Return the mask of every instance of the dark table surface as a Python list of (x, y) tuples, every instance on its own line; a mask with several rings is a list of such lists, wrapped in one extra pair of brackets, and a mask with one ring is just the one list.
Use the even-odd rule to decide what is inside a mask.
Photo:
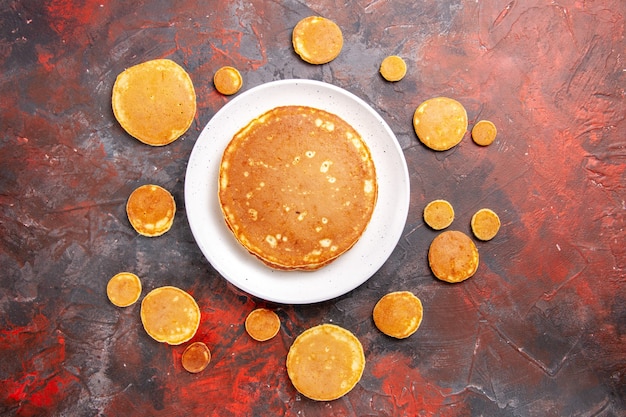
[[(1, 415), (290, 416), (618, 416), (626, 412), (626, 81), (625, 2), (621, 0), (365, 1), (137, 1), (7, 1), (0, 4), (0, 411)], [(187, 160), (202, 129), (217, 111), (234, 98), (219, 95), (212, 84), (213, 73), (223, 65), (236, 66), (244, 77), (243, 91), (270, 81), (295, 78), (321, 80), (346, 89), (369, 103), (390, 124), (405, 155), (411, 180), (410, 209), (402, 237), (388, 261), (365, 283), (341, 297), (307, 306), (270, 303), (238, 290), (214, 270), (195, 243), (185, 212), (184, 189)], [(111, 89), (117, 75), (129, 66), (154, 58), (170, 58), (188, 70), (196, 88), (198, 111), (189, 131), (167, 147), (150, 148), (124, 133), (111, 111)], [(108, 278), (123, 270), (141, 277), (145, 292), (162, 285), (176, 285), (195, 296), (203, 316), (194, 340), (205, 341), (214, 356), (207, 369), (198, 375), (185, 372), (179, 362), (184, 347), (157, 343), (144, 332), (139, 316), (139, 303), (127, 308), (114, 307), (105, 296)], [(286, 375), (285, 356), (295, 336), (309, 327), (330, 321), (351, 330), (362, 342), (367, 362), (361, 382), (342, 399), (317, 403), (298, 394)], [(503, 227), (493, 241), (477, 243), (482, 262), (475, 276), (460, 284), (449, 285), (435, 279), (427, 265), (427, 248), (437, 233), (423, 224), (422, 211), (427, 202), (441, 197), (453, 203), (457, 216), (451, 228), (470, 233), (469, 220), (477, 208), (490, 207), (500, 215)], [(412, 127), (412, 114), (422, 101), (435, 96), (453, 97), (466, 107), (471, 125), (482, 118), (492, 120), (500, 130), (495, 143), (485, 148), (475, 145), (468, 134), (452, 151), (434, 152), (421, 145)], [(125, 200), (136, 186), (154, 182), (172, 191), (178, 207), (172, 229), (160, 238), (144, 238), (132, 230), (125, 213)], [(343, 30), (344, 47), (337, 60), (315, 67), (300, 60), (291, 47), (291, 31), (300, 18), (318, 14), (334, 20)], [(386, 337), (375, 328), (370, 314), (380, 296), (395, 290), (410, 290), (424, 302), (424, 320), (418, 332), (404, 341)], [(258, 344), (246, 334), (242, 322), (254, 307), (274, 308), (283, 322), (278, 337)], [(408, 75), (398, 83), (385, 82), (377, 72), (381, 60), (394, 53), (408, 61)]]

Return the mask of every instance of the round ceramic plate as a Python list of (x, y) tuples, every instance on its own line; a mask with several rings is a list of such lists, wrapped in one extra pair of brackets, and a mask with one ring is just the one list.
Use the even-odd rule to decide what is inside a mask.
[[(347, 293), (369, 279), (386, 261), (396, 246), (405, 226), (410, 200), (409, 174), (404, 156), (395, 136), (385, 121), (365, 102), (353, 94), (331, 84), (309, 80), (283, 80), (263, 84), (240, 94), (219, 110), (202, 131), (190, 155), (185, 180), (185, 203), (189, 223), (196, 242), (207, 259), (220, 274), (239, 289), (265, 300), (287, 304), (305, 304), (328, 300)], [(319, 108), (340, 116), (359, 132), (370, 149), (376, 168), (378, 184), (378, 199), (369, 225), (357, 243), (333, 262), (316, 271), (280, 271), (269, 268), (239, 244), (224, 221), (218, 199), (218, 183), (219, 167), (224, 149), (236, 133), (253, 119), (272, 108), (285, 105), (301, 105)]]

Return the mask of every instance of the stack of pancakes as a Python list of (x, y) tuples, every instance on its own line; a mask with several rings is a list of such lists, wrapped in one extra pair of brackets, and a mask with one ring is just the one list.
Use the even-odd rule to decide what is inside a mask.
[(237, 133), (224, 151), (219, 174), (219, 201), (226, 223), (238, 241), (251, 253), (272, 268), (283, 270), (315, 270), (329, 263), (352, 247), (362, 235), (372, 215), (377, 200), (377, 185), (375, 167), (369, 150), (359, 134), (352, 126), (338, 116), (319, 109), (302, 106), (284, 106), (275, 108), (254, 119)]

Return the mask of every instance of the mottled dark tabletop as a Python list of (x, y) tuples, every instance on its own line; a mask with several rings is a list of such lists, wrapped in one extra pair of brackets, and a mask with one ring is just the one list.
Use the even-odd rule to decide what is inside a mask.
[[(4, 0), (0, 12), (0, 414), (26, 416), (182, 416), (617, 416), (626, 414), (626, 4), (623, 0), (363, 1), (156, 1), (120, 2), (60, 0), (28, 1)], [(405, 155), (411, 182), (410, 209), (402, 237), (388, 261), (366, 283), (335, 299), (305, 306), (270, 303), (239, 290), (216, 272), (195, 243), (185, 211), (184, 185), (188, 158), (205, 124), (232, 98), (218, 94), (211, 81), (215, 71), (225, 64), (240, 69), (246, 90), (270, 81), (295, 78), (324, 81), (352, 92), (373, 107), (389, 123)], [(170, 58), (188, 70), (196, 89), (198, 110), (191, 128), (173, 144), (156, 148), (140, 143), (122, 130), (111, 109), (111, 92), (116, 76), (127, 67), (154, 58)], [(113, 306), (106, 297), (107, 280), (122, 270), (138, 274), (146, 292), (162, 285), (175, 285), (194, 295), (202, 312), (200, 327), (193, 340), (206, 342), (214, 357), (200, 374), (189, 374), (179, 364), (184, 345), (171, 346), (153, 341), (142, 328), (138, 303), (125, 309)], [(343, 398), (330, 402), (315, 402), (297, 393), (288, 379), (284, 359), (293, 340), (302, 331), (320, 323), (335, 323), (352, 331), (363, 344), (367, 363), (361, 381)], [(476, 242), (481, 259), (477, 273), (464, 283), (446, 284), (433, 277), (427, 262), (428, 246), (437, 233), (422, 222), (424, 204), (439, 197), (452, 202), (457, 215), (451, 228), (470, 234), (469, 218), (482, 206), (497, 211), (503, 226), (493, 241)], [(468, 133), (458, 147), (435, 153), (420, 143), (412, 127), (412, 114), (421, 102), (436, 95), (454, 98), (466, 107), (470, 125), (483, 118), (498, 126), (498, 139), (487, 148), (475, 145)], [(129, 224), (124, 205), (132, 189), (148, 182), (170, 189), (178, 206), (172, 230), (157, 238), (140, 237)], [(320, 14), (335, 21), (343, 29), (344, 47), (337, 59), (325, 65), (307, 65), (292, 51), (291, 31), (300, 18)], [(393, 339), (376, 330), (370, 313), (380, 296), (395, 290), (413, 291), (424, 303), (424, 319), (418, 331), (406, 340)], [(278, 336), (265, 343), (254, 342), (244, 330), (244, 319), (255, 306), (274, 308), (283, 322)], [(377, 72), (382, 58), (399, 54), (408, 63), (408, 75), (396, 84), (385, 81)]]

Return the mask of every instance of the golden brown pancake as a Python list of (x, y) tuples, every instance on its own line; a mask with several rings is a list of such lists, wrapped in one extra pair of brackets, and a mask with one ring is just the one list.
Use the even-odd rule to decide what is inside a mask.
[(183, 352), (181, 358), (181, 363), (184, 369), (191, 373), (196, 373), (200, 372), (206, 368), (210, 362), (211, 358), (211, 354), (209, 349), (204, 342), (194, 342), (187, 346)]
[(306, 62), (313, 64), (324, 64), (330, 62), (338, 56), (343, 46), (343, 38), (341, 30), (337, 24), (330, 20), (319, 16), (310, 16), (299, 21), (294, 28), (292, 35), (292, 41), (295, 52)]
[(145, 330), (155, 340), (172, 345), (178, 345), (190, 340), (195, 335), (200, 323), (200, 310), (194, 298), (186, 292), (173, 286), (165, 286), (154, 289), (145, 296), (141, 304), (140, 317)]
[(240, 72), (236, 68), (229, 66), (225, 66), (218, 69), (214, 75), (214, 84), (218, 92), (224, 95), (231, 95), (237, 93), (241, 89), (243, 81)]
[(245, 328), (248, 334), (254, 339), (258, 341), (266, 341), (272, 339), (278, 332), (280, 328), (280, 320), (277, 314), (271, 310), (263, 308), (257, 308), (249, 313), (245, 321)]
[(495, 139), (497, 135), (497, 128), (493, 122), (486, 120), (481, 120), (475, 124), (471, 132), (472, 138), (476, 144), (483, 146), (487, 146), (491, 144)]
[(455, 214), (452, 206), (448, 201), (439, 199), (431, 201), (424, 209), (423, 215), (425, 223), (435, 230), (440, 230), (450, 226), (454, 219)]
[(409, 291), (398, 291), (387, 294), (380, 299), (375, 306), (373, 312), (373, 319), (377, 328), (386, 335), (400, 339), (406, 338), (413, 334), (419, 327), (422, 321), (423, 313), (422, 301)]
[(126, 307), (135, 303), (139, 298), (141, 294), (142, 288), (141, 282), (138, 276), (129, 272), (120, 272), (110, 279), (107, 285), (107, 295), (110, 301), (115, 305), (119, 307)]
[(448, 150), (458, 144), (464, 136), (467, 130), (468, 120), (466, 111), (462, 104), (453, 99), (445, 97), (437, 97), (426, 100), (419, 105), (414, 114), (413, 123), (416, 134), (422, 143), (433, 150), (440, 151)]
[(322, 324), (309, 329), (300, 334), (294, 341), (288, 352), (286, 364), (288, 375), (294, 386), (300, 393), (311, 399), (321, 401), (328, 401), (336, 399), (348, 393), (360, 381), (365, 365), (365, 360), (363, 348), (359, 340), (349, 331), (341, 327), (330, 324)]
[(473, 233), (477, 239), (485, 241), (493, 239), (498, 232), (501, 224), (498, 215), (493, 211), (487, 208), (484, 208), (477, 211), (473, 216), (471, 220), (471, 226)]
[(127, 201), (126, 209), (128, 218), (133, 228), (142, 235), (150, 237), (160, 236), (169, 230), (172, 226), (175, 215), (176, 208), (175, 201), (171, 193), (163, 188), (153, 184), (148, 184), (139, 187), (132, 192)]
[(226, 223), (236, 238), (246, 249), (272, 268), (286, 270), (315, 270), (329, 263), (352, 247), (361, 236), (370, 220), (376, 203), (377, 193), (376, 171), (369, 150), (357, 131), (340, 117), (322, 110), (300, 106), (276, 107), (258, 117), (237, 133), (224, 151), (219, 174), (219, 200)]
[(191, 78), (183, 68), (171, 60), (165, 59), (156, 59), (139, 64), (129, 68), (119, 74), (114, 84), (112, 94), (112, 104), (114, 115), (125, 131), (143, 143), (154, 146), (162, 146), (171, 143), (188, 130), (195, 116), (196, 110), (196, 96)]
[(393, 82), (399, 81), (405, 76), (407, 71), (407, 67), (405, 62), (400, 56), (391, 55), (384, 58), (382, 62), (379, 70), (381, 75), (388, 81)]
[(479, 264), (479, 253), (473, 241), (465, 234), (459, 231), (445, 231), (438, 235), (432, 242), (429, 248), (428, 257), (430, 267), (435, 276), (439, 279), (446, 282), (455, 283), (463, 281), (473, 276), (477, 269)]

